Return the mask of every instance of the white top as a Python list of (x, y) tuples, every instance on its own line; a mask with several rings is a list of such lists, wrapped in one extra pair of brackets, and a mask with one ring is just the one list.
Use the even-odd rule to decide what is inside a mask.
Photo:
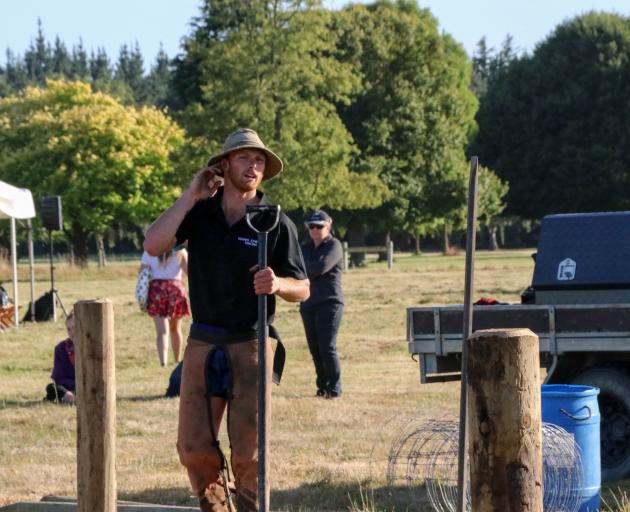
[[(182, 265), (176, 252), (171, 253), (165, 262), (161, 265), (158, 257), (151, 256), (145, 251), (142, 256), (141, 260), (141, 264), (149, 266), (151, 269), (151, 280), (158, 279), (163, 279), (174, 280), (172, 279), (182, 280), (183, 274)], [(183, 253), (187, 261), (187, 254), (186, 249), (182, 249)]]

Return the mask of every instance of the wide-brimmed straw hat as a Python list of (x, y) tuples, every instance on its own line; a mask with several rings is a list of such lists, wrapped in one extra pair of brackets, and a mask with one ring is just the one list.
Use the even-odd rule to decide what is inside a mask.
[(266, 146), (254, 130), (246, 128), (239, 128), (228, 136), (222, 147), (221, 153), (212, 156), (208, 162), (208, 166), (218, 163), (230, 153), (237, 150), (244, 149), (256, 149), (264, 152), (267, 158), (266, 159), (265, 171), (263, 177), (263, 181), (273, 178), (283, 170), (283, 163), (281, 159)]

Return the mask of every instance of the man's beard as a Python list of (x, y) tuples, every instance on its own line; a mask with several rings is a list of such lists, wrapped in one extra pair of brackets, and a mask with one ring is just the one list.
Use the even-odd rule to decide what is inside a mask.
[[(240, 192), (248, 192), (255, 191), (258, 187), (262, 180), (257, 180), (257, 179), (245, 181), (241, 179), (241, 175), (239, 175), (229, 167), (224, 174), (224, 181), (229, 182), (232, 187)], [(234, 174), (236, 174), (236, 179), (234, 179)]]

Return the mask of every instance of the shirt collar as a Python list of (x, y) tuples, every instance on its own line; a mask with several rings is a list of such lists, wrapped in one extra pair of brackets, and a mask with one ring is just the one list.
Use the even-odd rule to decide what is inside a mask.
[[(210, 204), (215, 214), (219, 214), (221, 218), (227, 227), (227, 222), (224, 215), (221, 204), (224, 191), (223, 187), (220, 187), (217, 192), (210, 200)], [(256, 194), (259, 199), (259, 205), (266, 205), (271, 204), (268, 199), (267, 195), (266, 195), (261, 191), (257, 189)]]
[(323, 238), (319, 246), (315, 246), (315, 242), (309, 237), (309, 241), (311, 245), (315, 248), (320, 247), (324, 244), (328, 242), (332, 239), (332, 234), (328, 234), (324, 239)]

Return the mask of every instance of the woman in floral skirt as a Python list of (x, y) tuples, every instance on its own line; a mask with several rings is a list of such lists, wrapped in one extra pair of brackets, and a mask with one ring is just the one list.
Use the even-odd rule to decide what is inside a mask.
[(151, 256), (145, 251), (142, 256), (141, 263), (141, 269), (146, 266), (151, 268), (147, 313), (153, 318), (156, 329), (156, 345), (161, 366), (166, 366), (168, 358), (168, 338), (170, 334), (172, 348), (176, 364), (180, 361), (183, 342), (181, 327), (182, 318), (190, 315), (186, 291), (182, 279), (184, 274), (187, 274), (187, 252), (185, 248), (176, 248), (158, 257)]

